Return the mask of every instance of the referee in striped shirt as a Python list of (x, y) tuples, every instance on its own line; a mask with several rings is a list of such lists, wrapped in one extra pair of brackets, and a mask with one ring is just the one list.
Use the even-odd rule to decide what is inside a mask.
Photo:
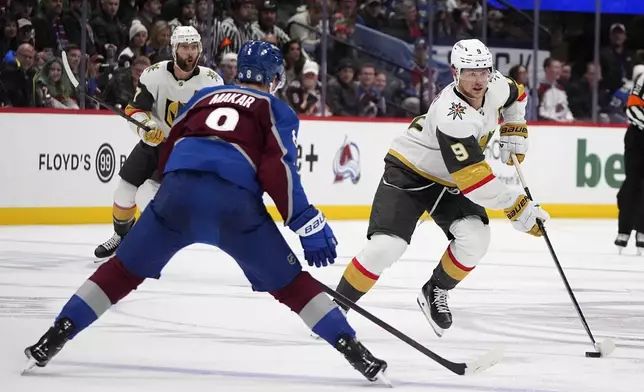
[(640, 252), (644, 246), (644, 65), (638, 65), (634, 67), (633, 74), (634, 85), (626, 105), (626, 114), (630, 124), (625, 134), (624, 143), (625, 147), (624, 156), (625, 179), (617, 195), (617, 203), (619, 211), (618, 224), (618, 234), (615, 244), (620, 248), (626, 247), (633, 229), (636, 231), (636, 246)]

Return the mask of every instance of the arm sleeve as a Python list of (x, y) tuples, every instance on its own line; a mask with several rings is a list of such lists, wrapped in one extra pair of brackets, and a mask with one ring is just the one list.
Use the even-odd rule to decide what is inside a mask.
[(527, 107), (528, 98), (523, 85), (519, 84), (511, 78), (507, 77), (506, 79), (509, 87), (509, 93), (506, 101), (501, 110), (504, 123), (525, 123), (526, 105)]
[(299, 120), (293, 111), (284, 103), (279, 102), (271, 108), (273, 112), (272, 119), (266, 140), (266, 144), (258, 176), (263, 188), (272, 198), (286, 225), (287, 225), (310, 205), (301, 183), (296, 164), (297, 158), (297, 134), (299, 126)]
[(463, 122), (459, 123), (448, 123), (436, 128), (436, 132), (442, 157), (446, 166), (456, 183), (462, 194), (477, 204), (489, 209), (504, 209), (512, 205), (518, 196), (517, 192), (509, 188), (494, 176), (491, 168), (486, 161), (482, 150), (474, 135), (476, 129), (474, 124)]

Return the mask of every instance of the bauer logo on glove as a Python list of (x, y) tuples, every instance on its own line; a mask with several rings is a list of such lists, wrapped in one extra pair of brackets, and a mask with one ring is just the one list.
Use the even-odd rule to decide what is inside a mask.
[(500, 156), (503, 163), (512, 166), (513, 162), (511, 158), (511, 154), (515, 153), (520, 163), (522, 163), (528, 148), (528, 131), (526, 123), (506, 123), (501, 125), (500, 132)]

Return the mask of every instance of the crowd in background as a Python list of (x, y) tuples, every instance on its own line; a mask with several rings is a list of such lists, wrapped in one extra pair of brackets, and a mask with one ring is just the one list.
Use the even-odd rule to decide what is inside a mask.
[[(483, 36), (483, 9), (479, 0), (326, 0), (329, 35), (324, 48), (322, 37), (323, 0), (296, 1), (254, 0), (88, 0), (86, 54), (81, 53), (82, 0), (0, 0), (0, 106), (76, 109), (80, 107), (98, 109), (90, 99), (80, 103), (81, 96), (72, 86), (63, 70), (60, 54), (64, 50), (77, 77), (84, 62), (87, 93), (122, 107), (133, 97), (139, 77), (147, 66), (173, 57), (169, 41), (173, 30), (180, 25), (194, 26), (201, 33), (204, 50), (201, 63), (218, 71), (226, 83), (234, 83), (236, 72), (236, 53), (243, 42), (250, 39), (265, 40), (279, 46), (284, 53), (287, 83), (279, 93), (299, 114), (370, 117), (409, 117), (422, 113), (445, 83), (439, 80), (436, 67), (429, 64), (428, 21), (431, 15), (435, 44), (451, 46), (456, 40)], [(642, 17), (617, 16), (603, 32), (600, 70), (592, 62), (592, 40), (592, 30), (586, 29), (590, 15), (543, 13), (543, 20), (550, 28), (538, 44), (552, 55), (542, 63), (545, 79), (532, 86), (529, 81), (530, 69), (520, 63), (511, 68), (510, 75), (529, 89), (537, 88), (539, 100), (531, 103), (538, 119), (553, 121), (588, 121), (592, 116), (592, 84), (599, 82), (599, 119), (605, 122), (625, 122), (623, 107), (638, 65), (644, 62), (644, 43), (630, 37), (644, 37)], [(352, 37), (359, 25), (397, 38), (411, 45), (413, 55), (407, 70), (392, 70), (383, 66), (381, 59), (356, 45)], [(532, 47), (532, 25), (515, 11), (490, 8), (487, 17), (487, 46)], [(321, 80), (320, 63), (326, 51), (327, 80)], [(434, 1), (435, 14), (427, 14), (427, 1)], [(322, 82), (326, 84), (326, 102), (322, 102)]]

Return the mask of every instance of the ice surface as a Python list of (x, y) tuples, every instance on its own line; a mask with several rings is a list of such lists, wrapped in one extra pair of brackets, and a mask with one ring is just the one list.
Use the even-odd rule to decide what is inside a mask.
[[(324, 342), (311, 339), (303, 321), (265, 293), (254, 293), (233, 260), (214, 248), (195, 246), (180, 252), (164, 271), (162, 280), (146, 282), (71, 343), (44, 369), (35, 369), (27, 376), (18, 375), (26, 362), (22, 350), (40, 337), (67, 299), (97, 267), (92, 260), (93, 247), (111, 234), (110, 226), (0, 227), (0, 392), (177, 391), (364, 391), (373, 387), (346, 363), (342, 356)], [(389, 363), (389, 375), (397, 390), (433, 392), (447, 391), (504, 392), (527, 391), (615, 392), (644, 390), (644, 257), (618, 256), (613, 244), (617, 223), (611, 220), (556, 220), (548, 223), (549, 233), (588, 321), (597, 338), (613, 337), (618, 347), (608, 359), (585, 358), (585, 351), (593, 349), (578, 319), (542, 239), (515, 232), (505, 220), (493, 220), (491, 249), (477, 269), (449, 296), (455, 324), (441, 340), (435, 336), (414, 301), (419, 288), (431, 274), (448, 241), (432, 221), (420, 225), (404, 258), (387, 271), (361, 303), (364, 307), (438, 353), (453, 361), (469, 361), (498, 346), (506, 351), (500, 364), (476, 376), (456, 376), (353, 312), (348, 317), (366, 346)], [(347, 262), (363, 247), (366, 222), (332, 222), (339, 244), (339, 261), (332, 267), (312, 271), (315, 276), (334, 288)], [(287, 238), (301, 256), (298, 238), (288, 232)], [(633, 247), (624, 252), (635, 255)]]

